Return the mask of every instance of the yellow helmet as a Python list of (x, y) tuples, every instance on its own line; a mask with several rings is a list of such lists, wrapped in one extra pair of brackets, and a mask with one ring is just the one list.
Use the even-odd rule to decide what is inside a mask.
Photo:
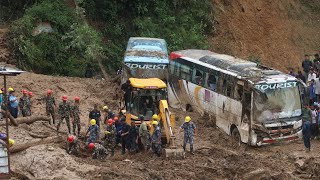
[(110, 134), (110, 132), (108, 131), (104, 131), (105, 134)]
[(0, 94), (4, 93), (2, 92), (4, 91), (0, 90)]
[(103, 110), (108, 110), (108, 106), (104, 105), (106, 106), (103, 106)]
[(95, 119), (91, 119), (90, 122), (91, 125), (95, 125), (96, 124), (96, 120)]
[(9, 138), (9, 146), (10, 146), (14, 145), (15, 141), (14, 140)]
[(158, 122), (156, 121), (152, 121), (153, 126), (154, 125), (158, 125)]
[(190, 116), (186, 116), (185, 118), (185, 122), (190, 122), (191, 121), (191, 117)]
[(15, 90), (11, 87), (9, 87), (8, 90), (8, 92), (13, 92)]
[(158, 115), (156, 114), (155, 113), (152, 117), (152, 119), (158, 120)]

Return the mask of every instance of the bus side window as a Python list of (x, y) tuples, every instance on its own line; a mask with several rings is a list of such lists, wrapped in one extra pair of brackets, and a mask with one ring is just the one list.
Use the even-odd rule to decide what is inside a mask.
[(175, 75), (174, 73), (175, 71), (176, 65), (175, 61), (170, 61), (170, 74)]
[(185, 65), (181, 65), (181, 78), (186, 80), (189, 81), (191, 80), (191, 72), (190, 74), (191, 68), (189, 66)]
[(180, 77), (180, 68), (181, 64), (177, 62), (175, 62), (175, 64), (174, 68), (175, 66), (174, 70), (174, 74), (176, 77)]
[(216, 91), (217, 85), (217, 81), (218, 83), (217, 78), (216, 76), (212, 74), (208, 74), (207, 85), (210, 90)]
[(203, 77), (203, 72), (197, 69), (194, 69), (195, 73), (194, 71), (193, 81), (194, 83), (200, 86), (203, 86), (204, 78), (203, 79), (204, 75)]
[(241, 85), (237, 85), (235, 86), (234, 97), (235, 99), (241, 101), (243, 93), (243, 86)]

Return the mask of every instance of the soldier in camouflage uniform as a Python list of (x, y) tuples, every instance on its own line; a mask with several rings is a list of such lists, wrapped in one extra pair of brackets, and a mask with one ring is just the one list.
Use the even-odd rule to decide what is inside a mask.
[(57, 132), (59, 132), (59, 129), (61, 124), (64, 118), (66, 121), (67, 125), (69, 134), (71, 134), (70, 122), (69, 118), (70, 114), (70, 106), (68, 102), (67, 101), (67, 96), (64, 95), (62, 98), (63, 102), (62, 101), (59, 105), (59, 109), (58, 114), (59, 112), (60, 121), (58, 123), (57, 128)]
[(185, 119), (185, 121), (180, 127), (178, 134), (179, 134), (180, 130), (184, 130), (184, 139), (183, 146), (184, 152), (186, 149), (186, 144), (189, 143), (190, 145), (190, 153), (193, 154), (194, 154), (193, 151), (194, 135), (196, 135), (196, 127), (194, 123), (189, 121), (191, 121), (191, 119), (188, 115)]
[(158, 122), (156, 121), (152, 121), (152, 126), (153, 124), (154, 131), (152, 135), (152, 151), (156, 154), (157, 154), (158, 158), (161, 154), (161, 130), (159, 126), (158, 127)]
[(23, 117), (29, 116), (30, 112), (30, 110), (28, 110), (28, 105), (29, 99), (27, 95), (28, 95), (28, 94), (27, 90), (22, 90), (23, 95), (20, 99), (19, 103), (19, 107), (22, 113)]
[(29, 97), (28, 95), (27, 108), (27, 116), (31, 116), (32, 113), (31, 108), (32, 104), (31, 99), (33, 95), (33, 93), (29, 91), (28, 93)]
[(92, 156), (93, 159), (97, 159), (102, 160), (106, 158), (108, 154), (107, 149), (102, 145), (98, 143), (90, 143), (88, 146), (89, 150), (93, 151)]
[(74, 100), (75, 100), (74, 105), (71, 106), (71, 114), (72, 120), (73, 130), (73, 134), (76, 135), (75, 130), (77, 125), (78, 132), (78, 136), (80, 136), (80, 132), (81, 128), (80, 123), (80, 118), (79, 114), (80, 116), (79, 103), (80, 99), (79, 97), (75, 97)]
[(116, 144), (116, 128), (114, 124), (113, 126), (113, 120), (111, 119), (109, 119), (107, 123), (108, 123), (107, 127), (106, 128), (105, 135), (104, 146), (110, 149), (111, 151), (111, 156), (115, 155), (114, 154), (114, 152)]
[(69, 135), (67, 139), (67, 153), (70, 154), (78, 154), (79, 152), (79, 148), (80, 150), (78, 139), (77, 137), (73, 135)]
[[(47, 92), (46, 103), (46, 112), (47, 116), (50, 116), (51, 115), (53, 122), (54, 125), (55, 123), (55, 110), (56, 104), (55, 99), (52, 95), (53, 91), (52, 93), (52, 90), (48, 90)], [(51, 124), (51, 120), (49, 123)]]

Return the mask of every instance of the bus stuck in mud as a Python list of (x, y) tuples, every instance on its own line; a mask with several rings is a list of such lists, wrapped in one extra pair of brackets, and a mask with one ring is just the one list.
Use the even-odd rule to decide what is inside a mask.
[(221, 129), (229, 135), (233, 136), (239, 143), (243, 142), (253, 146), (259, 146), (284, 141), (289, 141), (297, 139), (300, 135), (302, 131), (302, 111), (299, 87), (304, 85), (295, 78), (276, 70), (231, 56), (227, 55), (219, 54), (204, 50), (183, 50), (170, 53), (170, 77), (168, 83), (168, 96), (170, 106), (183, 109), (189, 111), (195, 110), (203, 114), (207, 113), (213, 120), (217, 127)]
[(128, 42), (126, 52), (125, 52), (122, 76), (121, 82), (123, 83), (131, 77), (140, 78), (152, 78), (156, 77), (162, 80), (167, 80), (168, 72), (169, 61), (166, 41), (163, 39), (154, 38), (138, 37), (131, 37)]

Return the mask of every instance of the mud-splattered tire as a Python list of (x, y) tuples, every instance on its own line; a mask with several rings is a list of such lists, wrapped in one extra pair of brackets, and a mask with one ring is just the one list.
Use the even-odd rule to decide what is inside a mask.
[(238, 129), (236, 128), (235, 127), (232, 131), (231, 135), (235, 142), (237, 146), (241, 146), (241, 137)]

